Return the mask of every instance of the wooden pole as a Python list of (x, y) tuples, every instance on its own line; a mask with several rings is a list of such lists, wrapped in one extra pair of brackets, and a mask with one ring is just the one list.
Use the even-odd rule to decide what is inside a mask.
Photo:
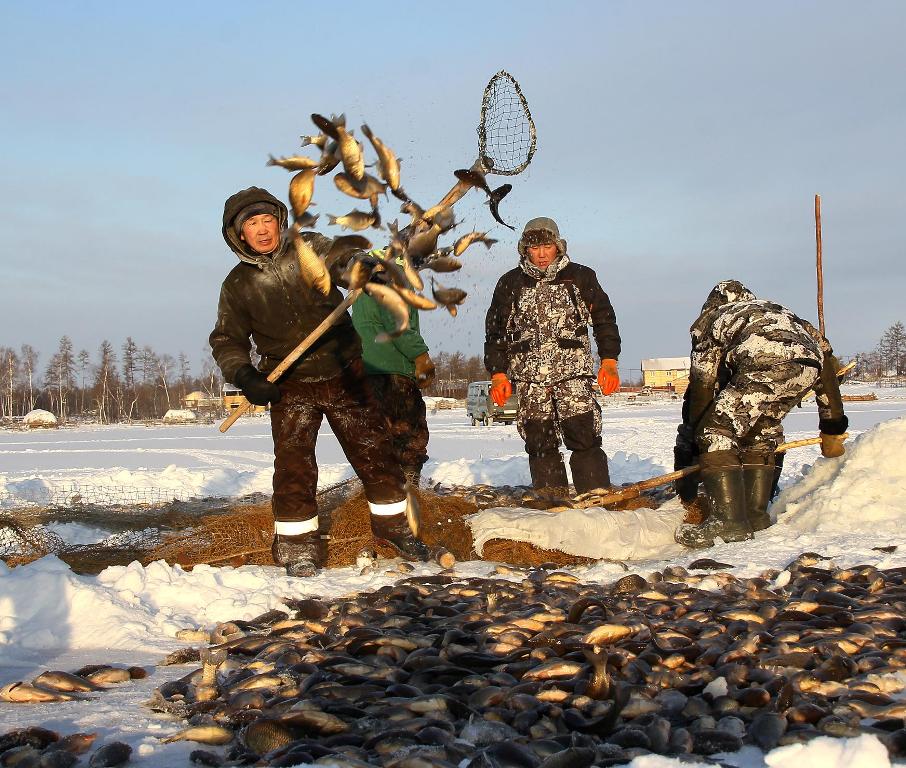
[(823, 287), (823, 264), (822, 241), (821, 214), (821, 196), (816, 193), (815, 198), (816, 253), (817, 287), (817, 304), (819, 327), (819, 331), (823, 337), (826, 337), (825, 329)]
[[(277, 381), (287, 369), (313, 345), (355, 301), (361, 293), (361, 288), (349, 292), (342, 302), (297, 346), (283, 360), (267, 377), (268, 381), (273, 382)], [(251, 408), (251, 404), (247, 399), (240, 404), (219, 427), (220, 433), (225, 433), (235, 421)]]
[[(616, 503), (638, 497), (642, 491), (662, 486), (696, 472), (700, 470), (699, 464), (688, 467), (658, 476), (624, 487), (613, 493), (601, 495), (591, 493), (586, 495), (587, 498), (577, 497), (576, 502), (572, 508), (587, 508), (593, 506), (603, 506)], [(780, 444), (774, 453), (784, 453), (789, 450), (801, 447), (820, 444), (822, 438), (816, 437)], [(559, 507), (549, 511), (565, 511), (571, 507)]]

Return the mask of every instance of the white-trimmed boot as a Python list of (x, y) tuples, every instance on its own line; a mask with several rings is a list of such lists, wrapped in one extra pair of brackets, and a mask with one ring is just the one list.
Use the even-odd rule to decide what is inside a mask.
[(272, 553), (275, 563), (284, 566), (288, 575), (295, 577), (312, 577), (322, 565), (322, 549), (321, 538), (318, 532), (318, 517), (303, 521), (276, 521), (274, 539), (272, 545)]
[(410, 491), (405, 499), (395, 502), (381, 504), (369, 502), (371, 527), (374, 536), (378, 543), (387, 544), (405, 558), (416, 561), (427, 561), (430, 556), (430, 550), (415, 534), (411, 528), (418, 530), (420, 517), (416, 500)]

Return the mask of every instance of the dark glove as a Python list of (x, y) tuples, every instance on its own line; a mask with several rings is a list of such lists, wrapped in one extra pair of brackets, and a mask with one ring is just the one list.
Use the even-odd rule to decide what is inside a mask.
[(415, 357), (414, 362), (417, 385), (421, 389), (428, 388), (435, 377), (435, 366), (427, 351)]
[(237, 371), (234, 382), (242, 391), (247, 400), (255, 406), (265, 406), (269, 403), (278, 403), (282, 397), (279, 387), (268, 380), (266, 375), (262, 373), (250, 364), (245, 364)]
[[(691, 427), (684, 424), (679, 427), (677, 439), (674, 449), (674, 470), (680, 470), (698, 463), (699, 455), (698, 447), (694, 440)], [(699, 473), (696, 472), (674, 481), (674, 487), (681, 500), (688, 503), (695, 500), (698, 492), (699, 478)]]

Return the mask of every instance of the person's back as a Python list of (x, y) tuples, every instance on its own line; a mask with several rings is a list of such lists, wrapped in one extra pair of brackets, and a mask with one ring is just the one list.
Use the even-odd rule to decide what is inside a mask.
[[(418, 487), (422, 468), (428, 458), (427, 448), (429, 437), (425, 404), (420, 390), (430, 385), (434, 375), (434, 366), (428, 353), (428, 347), (420, 333), (418, 310), (410, 308), (408, 329), (398, 335), (394, 335), (396, 322), (389, 312), (367, 293), (363, 293), (352, 306), (353, 324), (361, 340), (366, 373), (377, 404), (381, 410), (397, 456), (407, 481)], [(379, 334), (391, 335), (390, 341), (375, 341)]]
[[(725, 280), (712, 289), (691, 329), (692, 343), (690, 381), (684, 397), (683, 414), (675, 448), (675, 470), (698, 463), (711, 515), (702, 525), (681, 526), (676, 540), (690, 547), (710, 546), (717, 535), (729, 541), (745, 540), (771, 523), (766, 510), (778, 477), (775, 451), (783, 438), (782, 418), (812, 389), (816, 390), (823, 454), (827, 457), (843, 455), (843, 438), (847, 425), (836, 377), (837, 363), (829, 344), (812, 325), (778, 303), (760, 299), (736, 280)], [(677, 488), (683, 501), (693, 501), (697, 492), (698, 478), (680, 480)]]

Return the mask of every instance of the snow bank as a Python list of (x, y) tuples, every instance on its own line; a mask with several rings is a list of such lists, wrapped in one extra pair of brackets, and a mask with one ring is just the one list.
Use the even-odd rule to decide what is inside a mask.
[(52, 413), (42, 409), (34, 409), (26, 414), (23, 418), (23, 423), (30, 428), (41, 427), (53, 427), (57, 426), (57, 417)]
[(848, 533), (856, 529), (867, 530), (876, 535), (900, 535), (906, 515), (906, 418), (898, 418), (880, 424), (847, 444), (846, 454), (838, 459), (820, 459), (805, 473), (801, 481), (784, 489), (771, 508), (780, 523), (802, 533)]
[(195, 422), (197, 418), (196, 414), (191, 410), (187, 409), (168, 409), (164, 415), (162, 420), (166, 423), (179, 423), (177, 424)]
[(889, 768), (891, 764), (886, 747), (874, 736), (865, 734), (855, 738), (844, 738), (818, 737), (805, 744), (795, 744), (777, 748), (765, 756), (765, 764), (771, 768), (802, 768), (806, 766), (821, 766), (821, 768)]
[[(284, 609), (282, 598), (289, 596), (335, 597), (357, 591), (371, 591), (394, 582), (403, 575), (394, 568), (360, 576), (355, 568), (328, 569), (309, 579), (289, 578), (282, 568), (253, 566), (221, 569), (199, 564), (191, 572), (159, 560), (144, 567), (136, 561), (126, 566), (109, 567), (94, 577), (75, 574), (59, 558), (50, 555), (30, 564), (11, 569), (0, 560), (0, 657), (32, 657), (35, 653), (68, 648), (101, 648), (148, 652), (166, 652), (174, 647), (174, 637), (179, 628), (211, 627), (222, 621), (253, 618), (273, 608)], [(412, 575), (438, 572), (437, 565), (419, 563)]]

